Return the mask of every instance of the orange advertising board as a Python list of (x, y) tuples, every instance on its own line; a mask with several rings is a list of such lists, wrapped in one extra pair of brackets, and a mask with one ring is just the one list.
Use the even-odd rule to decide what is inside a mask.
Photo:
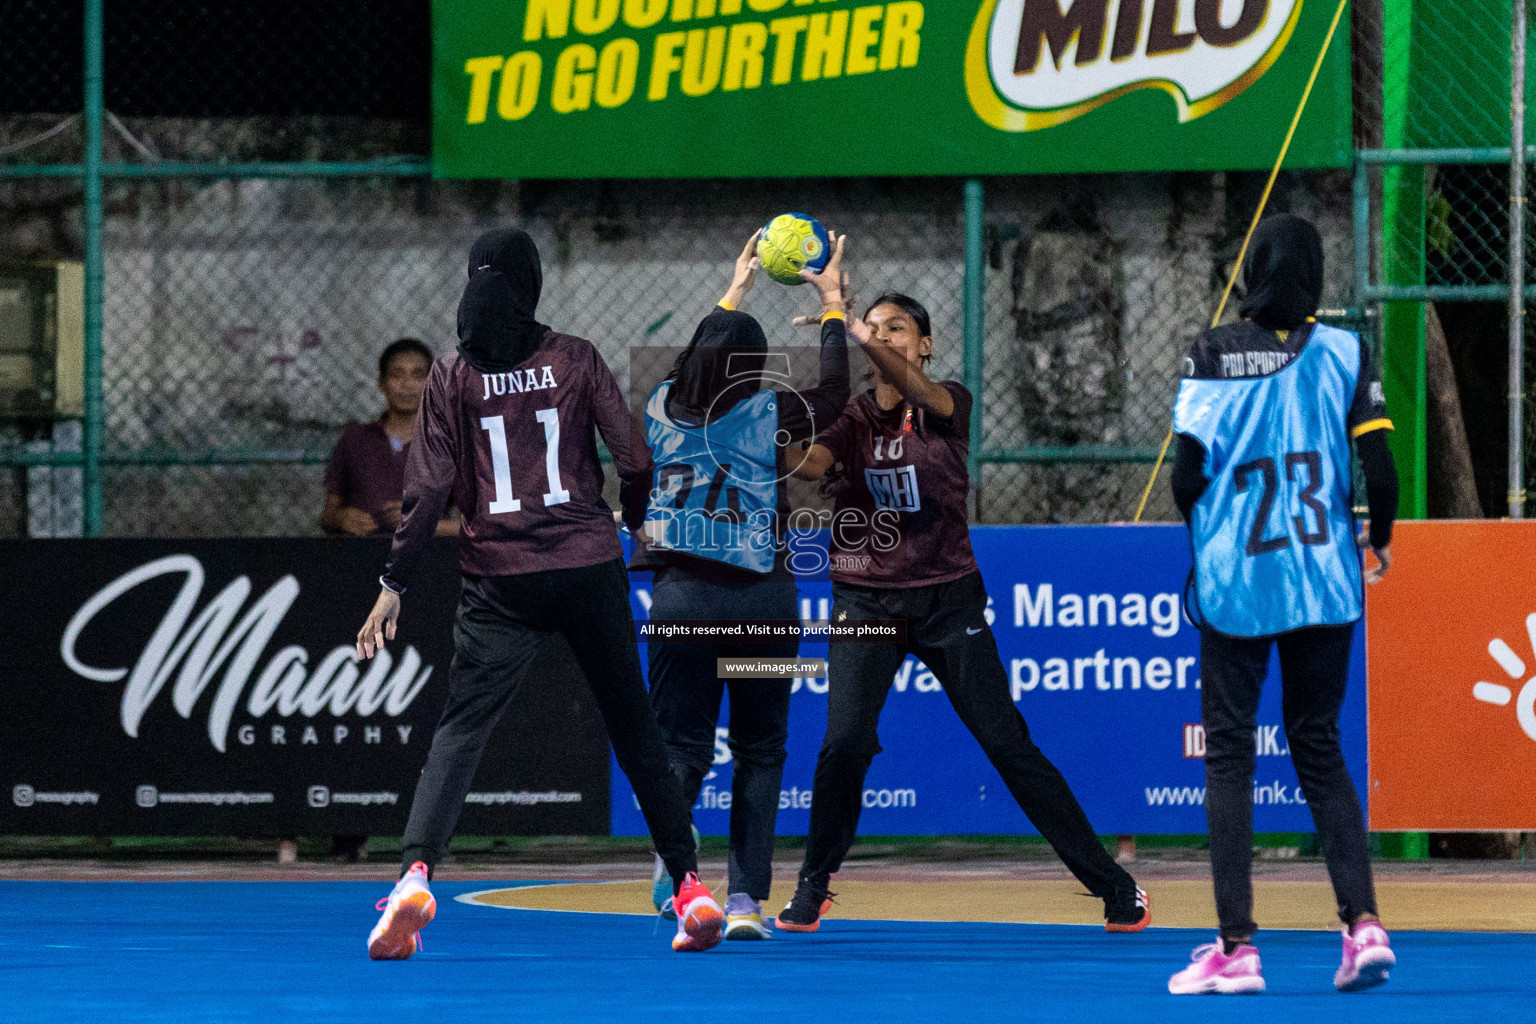
[(1367, 617), (1370, 820), (1372, 830), (1536, 830), (1536, 522), (1441, 522), (1400, 522), (1393, 541), (1394, 566), (1384, 582), (1368, 589)]

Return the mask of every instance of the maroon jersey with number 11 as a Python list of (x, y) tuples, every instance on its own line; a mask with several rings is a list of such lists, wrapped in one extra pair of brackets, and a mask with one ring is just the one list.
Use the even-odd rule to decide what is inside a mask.
[[(545, 334), (534, 354), (510, 372), (482, 373), (455, 352), (437, 360), (432, 367), (405, 467), (403, 513), (383, 580), (393, 589), (401, 590), (451, 497), (463, 515), (459, 547), (460, 570), (470, 576), (504, 576), (593, 565), (623, 556), (610, 507), (602, 496), (604, 479), (593, 427), (600, 431), (620, 474), (621, 490), (628, 492), (641, 468), (630, 415), (616, 380), (591, 342), (551, 331)], [(637, 519), (644, 503), (631, 501)]]
[(950, 582), (978, 570), (970, 542), (967, 516), (969, 423), (972, 405), (971, 393), (956, 381), (940, 382), (955, 400), (950, 418), (904, 404), (888, 411), (880, 409), (872, 389), (854, 397), (836, 422), (815, 441), (829, 449), (840, 466), (841, 483), (831, 530), (831, 577), (834, 582), (870, 587), (907, 588)]

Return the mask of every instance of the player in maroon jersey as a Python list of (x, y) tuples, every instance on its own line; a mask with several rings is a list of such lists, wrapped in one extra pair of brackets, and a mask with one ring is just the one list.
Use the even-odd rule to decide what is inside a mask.
[(612, 452), (632, 528), (642, 523), (646, 497), (634, 483), (646, 460), (618, 384), (591, 342), (554, 331), (534, 319), (543, 279), (537, 249), (525, 231), (504, 229), (480, 236), (470, 253), (469, 278), (458, 312), (459, 348), (433, 364), (408, 453), (402, 514), (374, 608), (357, 636), (357, 657), (368, 659), (395, 635), (401, 600), (413, 568), (451, 498), (464, 515), (458, 554), (463, 581), (456, 622), (447, 701), (413, 799), (404, 839), (403, 872), (368, 943), (371, 958), (404, 960), (418, 948), (417, 933), (436, 911), (427, 881), (446, 850), (486, 743), (524, 668), (547, 636), (565, 636), (601, 709), (618, 762), (631, 781), (656, 845), (673, 879), (679, 925), (673, 948), (690, 952), (718, 944), (724, 921), (719, 907), (699, 880), (688, 809), (648, 702), (630, 611), (628, 578), (611, 511), (605, 500), (594, 426)]
[(839, 419), (819, 437), (796, 475), (806, 479), (828, 478), (837, 493), (830, 549), (834, 623), (864, 620), (906, 620), (906, 642), (833, 642), (829, 647), (828, 727), (815, 770), (809, 837), (796, 892), (776, 923), (786, 931), (815, 931), (830, 899), (829, 884), (855, 838), (866, 771), (878, 751), (877, 722), (897, 669), (910, 653), (929, 667), (1025, 813), (1080, 881), (1105, 902), (1108, 931), (1138, 932), (1151, 922), (1146, 894), (1106, 852), (1062, 775), (1031, 740), (1026, 723), (1010, 697), (1009, 682), (985, 615), (988, 599), (970, 544), (966, 508), (972, 396), (958, 381), (933, 382), (923, 370), (933, 348), (929, 314), (915, 299), (890, 293), (875, 300), (862, 320), (850, 321), (847, 331), (861, 344), (876, 374), (876, 386), (853, 398)]

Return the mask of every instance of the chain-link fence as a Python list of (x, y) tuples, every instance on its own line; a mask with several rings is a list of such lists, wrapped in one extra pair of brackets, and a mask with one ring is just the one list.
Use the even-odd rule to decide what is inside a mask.
[[(983, 217), (967, 221), (964, 182), (953, 179), (654, 182), (432, 182), (415, 154), (426, 151), (426, 5), (343, 3), (346, 33), (306, 3), (170, 5), (157, 21), (148, 4), (106, 5), (103, 262), (103, 532), (109, 535), (286, 535), (318, 530), (323, 464), (344, 423), (377, 417), (376, 356), (395, 337), (419, 336), (440, 353), (449, 349), (468, 243), (485, 227), (516, 222), (534, 233), (547, 263), (542, 316), (560, 329), (591, 337), (627, 384), (633, 352), (680, 345), (727, 285), (732, 258), (751, 231), (777, 211), (806, 208), (851, 238), (850, 266), (859, 295), (899, 288), (926, 302), (934, 316), (936, 375), (964, 378), (967, 344), (981, 348), (982, 433), (975, 445), (978, 521), (988, 523), (1106, 522), (1131, 518), (1159, 448), (1189, 339), (1213, 313), (1265, 180), (1263, 172), (996, 178), (985, 181)], [(1306, 214), (1322, 227), (1330, 273), (1324, 302), (1356, 330), (1383, 326), (1390, 357), (1401, 327), (1370, 307), (1389, 285), (1497, 287), (1507, 278), (1507, 172), (1496, 162), (1408, 164), (1384, 151), (1423, 145), (1507, 145), (1508, 12), (1462, 11), (1489, 40), (1504, 39), (1504, 134), (1495, 110), (1455, 134), (1436, 134), (1470, 76), (1443, 72), (1419, 34), (1438, 31), (1443, 15), (1356, 0), (1353, 16), (1358, 146), (1379, 155), (1351, 179), (1349, 172), (1284, 173), (1268, 209)], [(36, 44), (0, 66), (0, 128), (0, 264), (79, 260), (83, 254), (79, 9), (33, 1), (7, 6), (0, 18), (37, 26)], [(79, 459), (78, 415), (62, 411), (47, 420), (12, 416), (0, 428), (0, 532), (41, 535), (79, 531), (81, 469), (41, 464)], [(788, 323), (810, 303), (807, 293), (762, 281), (750, 301), (774, 344), (814, 346), (815, 335)], [(968, 272), (982, 274), (982, 332), (966, 337), (964, 295)], [(1166, 486), (1154, 490), (1147, 518), (1175, 516)], [(1427, 77), (1395, 85), (1404, 52)]]

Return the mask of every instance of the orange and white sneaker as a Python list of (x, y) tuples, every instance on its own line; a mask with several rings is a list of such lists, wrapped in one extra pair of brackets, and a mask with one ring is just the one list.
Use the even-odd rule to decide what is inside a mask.
[(681, 952), (698, 952), (710, 949), (721, 943), (725, 922), (725, 915), (708, 888), (699, 881), (696, 873), (690, 872), (685, 878), (679, 892), (673, 900), (677, 914), (678, 930), (672, 941), (673, 950)]
[(390, 895), (375, 905), (383, 914), (368, 938), (368, 956), (374, 960), (402, 960), (410, 958), (421, 946), (419, 933), (435, 916), (436, 902), (429, 888), (427, 865), (416, 861), (397, 883)]

